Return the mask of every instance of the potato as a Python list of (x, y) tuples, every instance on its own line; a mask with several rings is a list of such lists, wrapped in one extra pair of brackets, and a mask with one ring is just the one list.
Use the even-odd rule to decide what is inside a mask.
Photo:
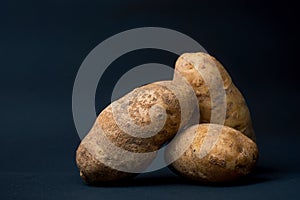
[[(183, 77), (187, 80), (194, 89), (197, 96), (199, 102), (200, 118), (200, 123), (218, 123), (223, 125), (229, 126), (240, 131), (244, 134), (250, 138), (255, 141), (255, 136), (254, 131), (252, 125), (250, 113), (246, 104), (245, 100), (240, 92), (233, 83), (229, 75), (220, 62), (213, 57), (205, 53), (200, 52), (198, 53), (186, 53), (180, 56), (177, 61), (175, 68), (176, 72), (174, 76), (174, 81)], [(211, 100), (211, 95), (207, 84), (202, 76), (198, 72), (199, 69), (204, 74), (206, 79), (212, 82), (212, 86), (217, 83), (218, 79), (216, 71), (213, 71), (215, 65), (216, 66), (221, 76), (223, 83), (223, 89), (225, 90), (226, 98), (226, 112), (225, 123), (221, 122), (211, 121), (212, 105)], [(221, 114), (223, 113), (215, 112)]]
[(107, 181), (119, 180), (133, 176), (138, 172), (144, 171), (155, 157), (156, 152), (164, 143), (172, 138), (180, 128), (188, 124), (195, 108), (198, 108), (197, 101), (192, 88), (188, 88), (184, 85), (176, 85), (171, 81), (164, 81), (150, 84), (136, 89), (111, 104), (101, 112), (89, 133), (82, 141), (77, 150), (76, 159), (81, 176), (87, 183), (92, 184)]
[(238, 131), (230, 127), (216, 124), (201, 124), (199, 125), (194, 125), (186, 130), (177, 137), (174, 140), (168, 147), (165, 154), (167, 161), (176, 160), (171, 164), (171, 168), (178, 174), (188, 178), (202, 182), (210, 182), (215, 183), (235, 180), (236, 179), (249, 173), (255, 165), (258, 158), (258, 150), (256, 144), (250, 139)]

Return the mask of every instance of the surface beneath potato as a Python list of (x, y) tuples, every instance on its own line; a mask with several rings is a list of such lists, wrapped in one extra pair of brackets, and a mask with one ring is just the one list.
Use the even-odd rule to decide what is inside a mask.
[[(166, 161), (171, 160), (175, 157), (180, 157), (170, 165), (176, 173), (188, 178), (204, 182), (222, 182), (235, 180), (251, 172), (258, 158), (258, 150), (256, 145), (252, 140), (245, 136), (240, 132), (232, 128), (225, 126), (214, 124), (199, 124), (201, 125), (196, 125), (189, 128), (179, 135), (166, 151)], [(187, 144), (188, 143), (188, 148), (183, 151), (181, 148)], [(181, 151), (183, 154), (179, 155)]]

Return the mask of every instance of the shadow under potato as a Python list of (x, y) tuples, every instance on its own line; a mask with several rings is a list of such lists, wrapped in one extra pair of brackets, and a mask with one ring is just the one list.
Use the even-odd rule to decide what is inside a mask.
[(145, 175), (141, 175), (136, 177), (132, 179), (121, 180), (116, 182), (106, 182), (94, 184), (89, 186), (96, 187), (137, 187), (150, 186), (173, 185), (190, 185), (208, 187), (234, 187), (251, 185), (258, 184), (275, 180), (279, 178), (280, 171), (274, 168), (268, 167), (257, 166), (252, 173), (237, 180), (236, 181), (220, 183), (205, 183), (197, 181), (190, 180), (179, 176), (177, 176), (171, 173), (167, 173), (155, 174), (155, 172)]

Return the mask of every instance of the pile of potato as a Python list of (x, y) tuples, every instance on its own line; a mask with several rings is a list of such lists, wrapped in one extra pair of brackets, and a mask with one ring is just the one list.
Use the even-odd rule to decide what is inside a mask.
[[(81, 176), (86, 183), (93, 184), (109, 181), (115, 181), (132, 177), (146, 169), (155, 158), (157, 152), (163, 145), (172, 140), (165, 150), (165, 161), (170, 164), (170, 168), (179, 175), (196, 181), (217, 183), (235, 180), (251, 172), (258, 158), (258, 151), (255, 141), (255, 136), (252, 126), (249, 110), (243, 97), (220, 62), (210, 55), (202, 53), (187, 53), (180, 56), (176, 62), (174, 79), (170, 81), (155, 82), (135, 89), (106, 108), (100, 113), (94, 125), (88, 134), (82, 141), (76, 152), (76, 160)], [(223, 84), (222, 89), (225, 95), (225, 113), (223, 122), (219, 124), (213, 120), (212, 111), (216, 107), (213, 103), (209, 86), (205, 80), (209, 80), (212, 85), (221, 80)], [(196, 124), (190, 123), (196, 112), (200, 116)], [(217, 69), (220, 76), (216, 76), (212, 69)], [(198, 72), (201, 67), (201, 74)]]

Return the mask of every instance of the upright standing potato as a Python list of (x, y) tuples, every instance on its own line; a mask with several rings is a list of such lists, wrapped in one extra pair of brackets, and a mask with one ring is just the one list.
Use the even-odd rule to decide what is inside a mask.
[(82, 141), (77, 150), (76, 159), (81, 176), (86, 182), (91, 184), (106, 181), (112, 181), (122, 179), (133, 176), (135, 173), (142, 172), (151, 162), (154, 158), (158, 149), (175, 135), (179, 129), (187, 124), (192, 115), (194, 110), (193, 105), (197, 107), (197, 101), (192, 88), (188, 88), (184, 85), (176, 85), (171, 81), (164, 81), (150, 84), (136, 89), (114, 102), (102, 111), (98, 117), (94, 125), (88, 134)]
[(254, 131), (252, 125), (250, 113), (248, 109), (247, 105), (242, 95), (232, 81), (229, 75), (220, 62), (213, 57), (205, 53), (200, 52), (198, 53), (186, 53), (180, 56), (177, 61), (175, 68), (176, 72), (174, 76), (174, 80), (184, 77), (190, 84), (193, 88), (197, 96), (199, 104), (200, 116), (200, 123), (216, 123), (210, 121), (211, 117), (212, 107), (210, 94), (208, 85), (205, 83), (204, 79), (199, 72), (200, 70), (206, 75), (208, 79), (212, 80), (212, 84), (217, 81), (217, 75), (212, 69), (216, 66), (222, 78), (223, 84), (223, 88), (226, 94), (226, 115), (224, 125), (231, 127), (240, 131), (244, 134), (250, 138), (255, 141), (255, 136)]

